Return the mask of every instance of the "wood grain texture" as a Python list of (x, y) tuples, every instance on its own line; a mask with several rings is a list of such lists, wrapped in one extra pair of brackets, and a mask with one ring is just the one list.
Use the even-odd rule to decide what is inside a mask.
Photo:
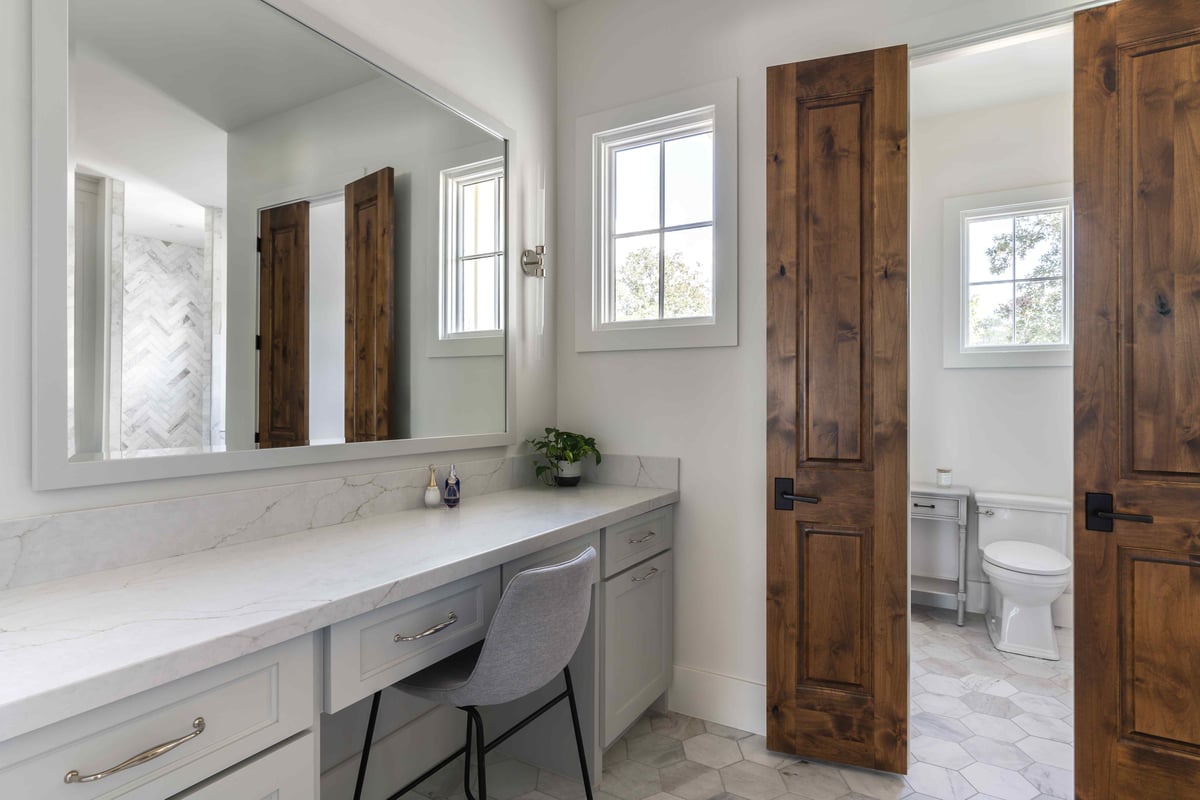
[(1132, 469), (1139, 472), (1200, 474), (1200, 350), (1188, 344), (1196, 332), (1198, 289), (1200, 282), (1200, 187), (1188, 177), (1200, 175), (1200, 48), (1200, 42), (1164, 50), (1155, 45), (1123, 51), (1119, 74), (1129, 77), (1128, 91), (1122, 93), (1122, 126), (1132, 132), (1122, 140), (1121, 164), (1129, 171), (1122, 200), (1122, 229), (1130, 234), (1125, 243), (1122, 299), (1132, 346), (1126, 352), (1129, 402), (1126, 422), (1132, 441)]
[(393, 405), (392, 357), (394, 346), (394, 236), (395, 220), (393, 167), (387, 167), (345, 186), (346, 239), (345, 438), (347, 442), (386, 440), (392, 436), (391, 414)]
[(869, 545), (866, 533), (804, 527), (801, 532), (803, 544), (801, 579), (804, 592), (802, 608), (802, 630), (806, 639), (810, 639), (819, 646), (801, 646), (805, 661), (800, 680), (868, 689), (865, 679), (869, 654), (865, 615), (870, 603), (869, 566), (864, 562)]
[(263, 448), (307, 445), (309, 440), (308, 399), (309, 385), (308, 320), (309, 226), (309, 205), (307, 200), (260, 211), (259, 227), (261, 245), (259, 294), (260, 304), (259, 401), (259, 446)]
[(806, 149), (801, 163), (803, 191), (801, 216), (805, 223), (805, 288), (806, 326), (803, 332), (805, 359), (802, 385), (806, 399), (803, 460), (854, 461), (861, 460), (865, 421), (862, 379), (865, 355), (861, 347), (863, 328), (862, 277), (864, 225), (864, 184), (870, 174), (869, 153), (862, 148), (868, 126), (866, 97), (860, 95), (829, 102), (801, 103), (800, 109), (802, 140)]
[[(1175, 0), (1126, 0), (1075, 15), (1075, 417), (1076, 793), (1083, 800), (1192, 796), (1200, 782), (1199, 743), (1191, 715), (1169, 705), (1167, 695), (1193, 694), (1200, 649), (1191, 585), (1200, 551), (1200, 481), (1192, 448), (1200, 339), (1192, 278), (1200, 252), (1195, 221), (1200, 204), (1200, 107), (1196, 90), (1200, 4)], [(1083, 511), (1085, 492), (1112, 492), (1118, 511), (1153, 514), (1153, 526), (1117, 521), (1113, 533), (1087, 532)]]
[(1126, 736), (1145, 736), (1169, 740), (1181, 746), (1195, 748), (1195, 755), (1200, 756), (1200, 697), (1195, 690), (1195, 677), (1200, 674), (1200, 617), (1200, 561), (1176, 561), (1163, 559), (1160, 551), (1140, 551), (1122, 550), (1121, 585), (1127, 588), (1122, 608), (1123, 624), (1122, 636), (1125, 642), (1122, 682), (1133, 690), (1123, 695), (1123, 731)]
[[(798, 218), (787, 210), (795, 210), (799, 160), (796, 148), (797, 113), (793, 93), (796, 82), (796, 64), (767, 69), (767, 202), (768, 206), (767, 247), (767, 473), (764, 502), (769, 510), (773, 504), (773, 477), (795, 474), (797, 461), (797, 332), (803, 309), (798, 308)], [(795, 602), (799, 584), (799, 533), (795, 515), (767, 512), (767, 748), (778, 752), (797, 752), (796, 726), (797, 644), (800, 638), (799, 602)]]
[(791, 476), (799, 493), (819, 495), (823, 502), (790, 512), (768, 511), (768, 748), (900, 773), (907, 771), (908, 660), (907, 625), (907, 49), (899, 47), (768, 69), (767, 245), (768, 479)]

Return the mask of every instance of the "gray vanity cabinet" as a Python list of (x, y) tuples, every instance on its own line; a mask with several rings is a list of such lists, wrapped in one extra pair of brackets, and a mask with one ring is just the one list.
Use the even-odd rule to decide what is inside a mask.
[(603, 616), (602, 657), (603, 669), (602, 694), (601, 745), (606, 748), (669, 688), (673, 671), (673, 510), (667, 507), (608, 528), (604, 532), (604, 571), (601, 589)]

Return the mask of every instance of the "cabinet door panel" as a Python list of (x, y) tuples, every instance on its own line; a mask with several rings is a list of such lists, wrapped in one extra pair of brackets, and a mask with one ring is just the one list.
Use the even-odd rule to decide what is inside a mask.
[(606, 747), (644, 712), (670, 685), (673, 667), (673, 553), (668, 551), (604, 582), (604, 678), (602, 743)]
[(304, 735), (177, 797), (172, 800), (299, 800), (317, 800), (315, 757), (315, 745), (312, 734)]

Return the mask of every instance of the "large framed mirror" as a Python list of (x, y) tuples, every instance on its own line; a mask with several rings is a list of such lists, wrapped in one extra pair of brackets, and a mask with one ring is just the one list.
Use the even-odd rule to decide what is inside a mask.
[(420, 79), (415, 72), (291, 0), (40, 0), (34, 7), (34, 280), (35, 290), (34, 480), (38, 489), (509, 444), (513, 394), (509, 378), (512, 256), (508, 232), (510, 130)]

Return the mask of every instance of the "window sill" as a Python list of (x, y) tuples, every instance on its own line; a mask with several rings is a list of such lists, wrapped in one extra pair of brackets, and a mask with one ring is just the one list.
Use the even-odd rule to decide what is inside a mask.
[(724, 347), (738, 346), (736, 321), (722, 322), (647, 324), (642, 326), (623, 324), (619, 326), (605, 327), (598, 330), (590, 328), (590, 321), (585, 319), (577, 322), (575, 352), (587, 352)]
[(1071, 348), (1042, 348), (1026, 350), (999, 350), (987, 351), (981, 350), (963, 351), (947, 346), (944, 351), (943, 367), (947, 369), (966, 368), (1016, 368), (1039, 367), (1071, 367), (1073, 363), (1073, 352)]
[(438, 338), (431, 341), (427, 349), (427, 358), (483, 357), (504, 355), (505, 341), (504, 332), (494, 334), (475, 336), (468, 336), (445, 339)]

